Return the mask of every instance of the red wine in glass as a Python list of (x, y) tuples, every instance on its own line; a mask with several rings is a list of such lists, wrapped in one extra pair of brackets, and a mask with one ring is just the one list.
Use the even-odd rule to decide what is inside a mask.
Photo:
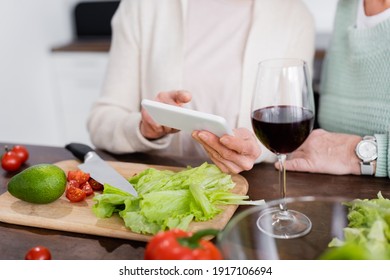
[(308, 109), (296, 106), (286, 106), (271, 106), (255, 110), (252, 115), (252, 124), (255, 134), (263, 144), (265, 146), (270, 150), (275, 153), (285, 154), (293, 152), (295, 150), (303, 143), (310, 133), (313, 127), (314, 121), (314, 113)]
[(309, 69), (305, 61), (292, 58), (278, 58), (262, 61), (259, 65), (255, 90), (252, 97), (251, 116), (253, 131), (262, 144), (277, 156), (279, 164), (279, 185), (281, 200), (278, 208), (262, 213), (257, 220), (257, 226), (259, 230), (273, 237), (282, 239), (297, 238), (309, 233), (312, 226), (310, 219), (304, 214), (297, 211), (288, 209), (286, 201), (286, 173), (285, 162), (288, 154), (292, 152), (302, 145), (313, 129), (315, 112), (314, 100)]

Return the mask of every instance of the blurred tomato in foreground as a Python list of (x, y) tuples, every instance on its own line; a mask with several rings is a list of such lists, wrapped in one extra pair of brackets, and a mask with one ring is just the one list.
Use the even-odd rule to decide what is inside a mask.
[(218, 249), (211, 241), (204, 239), (205, 236), (214, 236), (218, 234), (218, 231), (213, 229), (206, 229), (193, 233), (184, 231), (180, 229), (174, 229), (158, 233), (150, 240), (145, 249), (145, 260), (221, 260), (222, 256)]

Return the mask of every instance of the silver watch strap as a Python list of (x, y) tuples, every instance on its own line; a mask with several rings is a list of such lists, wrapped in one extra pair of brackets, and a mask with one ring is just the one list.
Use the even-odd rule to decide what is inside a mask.
[(361, 164), (361, 174), (364, 175), (374, 175), (374, 162), (363, 162), (359, 163)]

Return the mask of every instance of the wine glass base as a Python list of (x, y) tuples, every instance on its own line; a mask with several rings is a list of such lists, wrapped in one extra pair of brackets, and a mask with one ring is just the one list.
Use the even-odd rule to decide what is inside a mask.
[(259, 230), (268, 235), (274, 238), (283, 239), (289, 239), (301, 237), (309, 233), (312, 227), (312, 224), (309, 218), (305, 215), (301, 213), (294, 210), (283, 211), (278, 208), (273, 208), (266, 211), (258, 218), (257, 222), (257, 226)]

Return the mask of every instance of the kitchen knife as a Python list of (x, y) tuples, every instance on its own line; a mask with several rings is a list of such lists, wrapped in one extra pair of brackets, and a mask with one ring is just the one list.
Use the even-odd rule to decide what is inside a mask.
[(64, 147), (71, 152), (75, 157), (84, 162), (77, 167), (85, 172), (90, 174), (91, 177), (97, 181), (102, 184), (106, 183), (112, 186), (122, 190), (133, 195), (133, 196), (138, 197), (138, 193), (130, 183), (112, 167), (97, 154), (92, 148), (87, 145), (78, 143), (70, 143)]

